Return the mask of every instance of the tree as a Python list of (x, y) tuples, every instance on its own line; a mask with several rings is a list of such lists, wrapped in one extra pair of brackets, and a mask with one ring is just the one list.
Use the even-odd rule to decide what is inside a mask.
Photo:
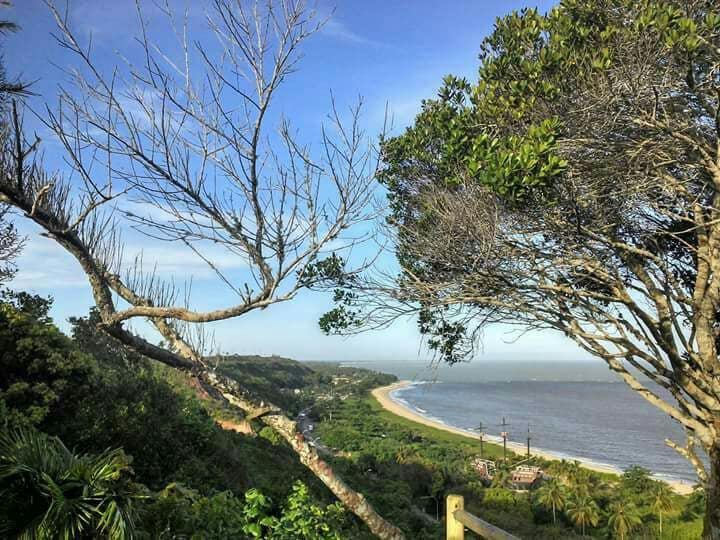
[(270, 540), (336, 540), (342, 537), (340, 531), (346, 525), (343, 521), (345, 516), (342, 506), (336, 503), (322, 507), (317, 505), (310, 497), (306, 486), (298, 480), (277, 513), (272, 511), (272, 500), (257, 489), (248, 490), (244, 496), (244, 502), (227, 491), (204, 498), (196, 491), (176, 483), (168, 485), (149, 506), (143, 532), (154, 538), (170, 535), (174, 537), (200, 537), (210, 540), (230, 538), (260, 538)]
[[(23, 240), (16, 228), (9, 220), (10, 206), (4, 204), (0, 200), (0, 284), (12, 277), (15, 268), (13, 262), (23, 247)], [(5, 72), (4, 63), (0, 60), (0, 110), (6, 112), (8, 108), (8, 102), (14, 97), (21, 96), (27, 94), (27, 85), (17, 81), (9, 81)], [(19, 30), (17, 25), (10, 21), (0, 19), (0, 36)], [(8, 122), (0, 122), (0, 129), (4, 130), (8, 128)], [(6, 7), (10, 4), (2, 2), (0, 7)]]
[(552, 479), (544, 484), (537, 492), (538, 500), (539, 503), (546, 508), (551, 508), (553, 516), (553, 523), (557, 524), (556, 514), (556, 510), (561, 510), (564, 508), (567, 501), (567, 493), (565, 488), (557, 479)]
[(0, 204), (0, 283), (7, 281), (13, 276), (15, 268), (13, 262), (21, 250), (23, 243), (22, 239), (19, 235), (15, 226), (9, 222), (8, 218), (10, 207)]
[(658, 514), (659, 522), (659, 531), (660, 537), (662, 537), (663, 521), (663, 513), (672, 508), (672, 493), (669, 487), (663, 483), (658, 483), (650, 493), (651, 497), (651, 509)]
[(6, 292), (0, 300), (0, 376), (0, 402), (5, 413), (2, 422), (8, 429), (12, 426), (37, 426), (61, 417), (68, 417), (89, 394), (96, 366), (90, 357), (80, 352), (52, 323), (47, 315), (50, 303), (44, 299), (21, 293)]
[[(494, 323), (561, 332), (591, 354), (604, 360), (633, 390), (681, 424), (687, 433), (687, 444), (668, 443), (690, 461), (707, 487), (706, 537), (720, 538), (720, 432), (717, 372), (720, 301), (720, 158), (718, 142), (720, 119), (715, 66), (720, 62), (720, 14), (716, 2), (707, 0), (565, 0), (545, 15), (530, 9), (501, 18), (482, 45), (477, 83), (449, 76), (435, 98), (424, 101), (416, 122), (402, 134), (386, 141), (382, 149), (384, 164), (380, 178), (389, 191), (393, 245), (402, 269), (397, 276), (374, 270), (338, 286), (339, 306), (321, 321), (325, 331), (355, 332), (388, 325), (397, 318), (417, 315), (420, 331), (438, 355), (453, 363), (470, 356), (483, 328)], [(696, 452), (698, 445), (710, 456), (709, 472)], [(653, 389), (655, 384), (673, 396), (667, 399)]]
[(511, 481), (511, 474), (509, 470), (505, 468), (499, 468), (496, 472), (492, 479), (491, 484), (493, 488), (509, 488)]
[(67, 449), (59, 439), (34, 430), (20, 429), (0, 433), (0, 492), (3, 502), (3, 511), (0, 515), (0, 531), (9, 537), (49, 539), (54, 538), (86, 538), (99, 536), (119, 540), (133, 537), (135, 526), (135, 502), (143, 496), (129, 480), (131, 470), (127, 456), (120, 450), (109, 450), (98, 455), (75, 455)]
[[(50, 3), (58, 28), (58, 42), (81, 64), (72, 74), (73, 87), (60, 90), (60, 107), (37, 114), (60, 140), (79, 188), (61, 175), (49, 175), (29, 157), (36, 145), (25, 142), (17, 115), (13, 116), (13, 132), (2, 144), (0, 201), (19, 210), (77, 260), (90, 284), (103, 331), (144, 356), (194, 375), (212, 394), (276, 430), (320, 480), (380, 538), (401, 538), (403, 533), (383, 518), (326, 464), (281, 409), (215, 370), (207, 359), (210, 341), (198, 325), (234, 318), (289, 300), (343, 264), (331, 247), (342, 253), (363, 238), (350, 230), (371, 217), (372, 183), (377, 165), (376, 153), (359, 126), (360, 106), (352, 109), (346, 123), (333, 104), (329, 127), (323, 129), (317, 155), (298, 139), (288, 120), (282, 119), (274, 133), (267, 126), (277, 90), (298, 66), (300, 45), (322, 25), (301, 0), (269, 0), (249, 6), (243, 0), (213, 0), (208, 25), (218, 46), (207, 46), (188, 37), (188, 20), (181, 24), (169, 10), (167, 19), (180, 40), (180, 50), (166, 51), (157, 46), (140, 9), (138, 15), (140, 65), (128, 65), (120, 55), (115, 69), (109, 72), (98, 65), (90, 47), (81, 44), (66, 18)], [(229, 290), (232, 305), (206, 311), (192, 308), (192, 291), (177, 284), (165, 283), (138, 258), (129, 263), (123, 256), (122, 224), (143, 232), (150, 240), (182, 247), (205, 264)], [(144, 319), (161, 335), (165, 346), (158, 346), (128, 328), (129, 321)], [(227, 274), (218, 256), (241, 261), (246, 269), (241, 277)]]
[(585, 536), (586, 526), (596, 526), (599, 521), (599, 508), (593, 499), (590, 496), (582, 495), (571, 498), (567, 503), (566, 508), (567, 514), (576, 527), (580, 527), (582, 535)]
[(609, 509), (608, 525), (621, 540), (624, 540), (626, 536), (641, 524), (642, 520), (636, 507), (631, 503), (621, 500), (612, 504)]
[(621, 485), (624, 490), (626, 490), (635, 495), (643, 495), (655, 489), (657, 482), (651, 478), (651, 471), (643, 467), (634, 465), (627, 468), (623, 473), (621, 477)]

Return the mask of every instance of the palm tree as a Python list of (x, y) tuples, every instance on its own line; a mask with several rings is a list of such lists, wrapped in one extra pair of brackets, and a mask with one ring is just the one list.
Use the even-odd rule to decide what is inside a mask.
[(572, 490), (576, 495), (589, 496), (591, 492), (592, 482), (592, 476), (588, 470), (576, 466), (573, 470), (570, 485)]
[(578, 474), (581, 470), (580, 461), (578, 460), (574, 460), (567, 463), (566, 468), (566, 477), (568, 482), (574, 482)]
[(587, 525), (596, 526), (599, 520), (599, 509), (596, 503), (590, 496), (584, 495), (579, 495), (570, 500), (567, 504), (567, 515), (572, 520), (576, 527), (580, 527), (583, 536), (585, 536), (585, 532)]
[(556, 510), (562, 510), (567, 502), (567, 493), (565, 488), (556, 478), (549, 481), (538, 490), (538, 500), (541, 505), (547, 508), (551, 508), (553, 516), (553, 523), (557, 523), (556, 516)]
[(657, 512), (659, 519), (659, 531), (661, 537), (662, 535), (663, 513), (672, 507), (672, 493), (669, 487), (665, 484), (659, 482), (651, 493), (651, 507), (653, 511)]
[(626, 535), (642, 523), (639, 512), (633, 503), (627, 502), (621, 500), (611, 505), (609, 510), (608, 525), (621, 540), (624, 540)]
[(502, 468), (498, 469), (493, 477), (491, 485), (494, 488), (506, 488), (510, 485), (511, 475), (507, 469)]
[(20, 429), (0, 434), (0, 497), (7, 511), (0, 521), (0, 536), (17, 537), (38, 539), (103, 537), (114, 540), (133, 538), (134, 526), (134, 500), (140, 498), (137, 487), (127, 480), (131, 470), (128, 457), (119, 449), (109, 450), (97, 455), (75, 455), (58, 439), (30, 429)]

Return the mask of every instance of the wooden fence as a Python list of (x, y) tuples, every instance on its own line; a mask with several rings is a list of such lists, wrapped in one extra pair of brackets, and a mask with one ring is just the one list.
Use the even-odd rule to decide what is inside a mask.
[(520, 540), (519, 538), (471, 514), (464, 510), (464, 498), (460, 495), (448, 495), (446, 502), (446, 540), (464, 540), (465, 536), (465, 528), (471, 530), (487, 540)]

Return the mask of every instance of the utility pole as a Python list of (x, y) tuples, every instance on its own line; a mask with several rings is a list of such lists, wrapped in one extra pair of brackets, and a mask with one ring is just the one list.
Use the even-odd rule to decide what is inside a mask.
[(507, 439), (509, 435), (508, 431), (504, 429), (511, 424), (507, 423), (505, 418), (503, 415), (502, 423), (500, 424), (504, 430), (500, 433), (503, 439), (503, 451), (504, 461), (507, 461)]
[(530, 429), (530, 425), (528, 422), (527, 435), (527, 456), (529, 459), (530, 455), (530, 446), (531, 436)]
[(479, 424), (476, 429), (478, 431), (480, 443), (480, 457), (483, 458), (483, 439), (485, 434), (483, 430), (486, 426), (484, 425), (482, 421), (480, 421)]

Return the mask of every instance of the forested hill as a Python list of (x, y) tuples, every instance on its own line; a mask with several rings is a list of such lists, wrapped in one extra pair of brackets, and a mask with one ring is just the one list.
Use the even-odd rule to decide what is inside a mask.
[(335, 362), (302, 362), (278, 356), (238, 355), (225, 355), (210, 358), (210, 362), (226, 375), (238, 380), (243, 386), (292, 413), (298, 412), (300, 408), (311, 405), (317, 399), (323, 399), (335, 396), (340, 397), (362, 392), (380, 385), (389, 384), (397, 379), (393, 376), (359, 368), (346, 368)]
[[(98, 314), (93, 311), (86, 317), (71, 319), (71, 336), (64, 335), (48, 316), (51, 300), (0, 289), (0, 436), (0, 491), (6, 504), (0, 505), (0, 537), (17, 537), (37, 522), (58, 531), (78, 526), (74, 512), (52, 513), (62, 501), (71, 501), (74, 508), (91, 508), (90, 515), (82, 514), (82, 531), (89, 537), (106, 537), (105, 523), (111, 522), (124, 531), (114, 537), (127, 539), (132, 528), (138, 537), (255, 538), (365, 538), (367, 531), (298, 460), (291, 448), (272, 429), (253, 424), (253, 433), (239, 433), (234, 428), (224, 429), (233, 419), (233, 412), (227, 405), (215, 400), (191, 376), (152, 362), (127, 349), (98, 330)], [(314, 402), (354, 395), (364, 386), (391, 382), (395, 377), (362, 370), (340, 368), (338, 364), (307, 364), (279, 357), (227, 356), (214, 359), (217, 366), (265, 399), (285, 407), (291, 415)], [(88, 470), (94, 466), (112, 472), (106, 477)], [(357, 390), (352, 389), (353, 380), (360, 383)]]

